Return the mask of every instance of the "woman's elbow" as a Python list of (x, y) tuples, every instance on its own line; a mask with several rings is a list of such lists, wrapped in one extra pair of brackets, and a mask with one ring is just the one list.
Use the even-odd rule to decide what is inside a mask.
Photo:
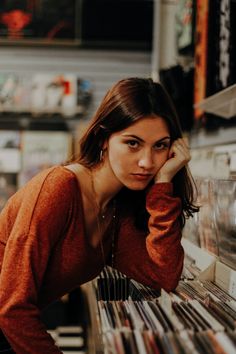
[(183, 268), (183, 257), (182, 257), (180, 258), (179, 258), (178, 262), (175, 266), (168, 264), (163, 267), (160, 272), (162, 275), (159, 280), (160, 285), (166, 292), (174, 291), (178, 285), (179, 281), (180, 280)]
[(7, 310), (4, 306), (0, 306), (0, 326), (1, 330), (4, 330), (8, 324), (11, 319), (11, 318), (8, 308)]
[(181, 278), (177, 277), (175, 277), (172, 279), (168, 278), (170, 279), (161, 282), (161, 288), (165, 290), (166, 292), (170, 292), (175, 290), (178, 285), (179, 279)]

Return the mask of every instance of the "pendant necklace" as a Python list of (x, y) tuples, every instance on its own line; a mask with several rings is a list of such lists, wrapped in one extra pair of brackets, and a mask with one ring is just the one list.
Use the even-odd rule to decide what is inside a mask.
[[(106, 218), (106, 214), (102, 213), (101, 214), (101, 209), (98, 202), (97, 198), (97, 194), (95, 190), (93, 176), (91, 170), (88, 171), (90, 175), (92, 192), (94, 196), (94, 200), (97, 211), (96, 218), (97, 227), (99, 235), (99, 242), (103, 261), (104, 267), (106, 267), (106, 263), (105, 256), (102, 239), (102, 228), (101, 224), (100, 219), (105, 220)], [(112, 269), (114, 267), (115, 255), (115, 239), (116, 219), (116, 201), (117, 200), (113, 199), (112, 205), (111, 232), (112, 241), (111, 246), (111, 265)]]

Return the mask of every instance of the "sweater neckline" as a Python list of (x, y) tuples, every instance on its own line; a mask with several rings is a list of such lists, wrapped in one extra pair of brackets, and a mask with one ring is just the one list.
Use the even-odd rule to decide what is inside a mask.
[[(80, 182), (75, 172), (67, 168), (65, 167), (67, 166), (59, 166), (62, 167), (64, 171), (68, 172), (76, 181), (78, 198), (81, 205), (82, 224), (83, 230), (84, 239), (86, 243), (86, 246), (88, 246), (90, 250), (97, 254), (99, 253), (98, 250), (100, 250), (100, 246), (99, 244), (95, 247), (94, 247), (89, 243), (88, 238), (86, 233), (85, 220), (85, 213), (83, 201), (82, 196), (82, 191)], [(109, 234), (110, 226), (106, 231), (103, 238), (103, 246), (106, 251), (107, 245), (107, 244), (110, 240), (109, 238)]]

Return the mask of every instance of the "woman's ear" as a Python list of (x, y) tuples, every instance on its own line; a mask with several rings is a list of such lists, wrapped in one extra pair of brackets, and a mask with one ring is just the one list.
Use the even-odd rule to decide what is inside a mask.
[(104, 161), (104, 155), (107, 149), (108, 143), (107, 145), (107, 141), (105, 141), (100, 151), (100, 155), (99, 158), (100, 162)]
[(102, 149), (103, 151), (107, 150), (108, 144), (107, 139), (103, 144)]

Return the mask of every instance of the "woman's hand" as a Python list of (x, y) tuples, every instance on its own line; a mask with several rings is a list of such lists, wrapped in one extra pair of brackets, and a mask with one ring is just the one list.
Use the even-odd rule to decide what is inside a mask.
[(155, 179), (155, 183), (162, 182), (170, 182), (177, 172), (189, 162), (191, 158), (188, 146), (187, 145), (183, 138), (178, 138), (180, 139), (175, 140), (171, 146), (169, 152), (167, 161), (164, 164), (157, 173)]

